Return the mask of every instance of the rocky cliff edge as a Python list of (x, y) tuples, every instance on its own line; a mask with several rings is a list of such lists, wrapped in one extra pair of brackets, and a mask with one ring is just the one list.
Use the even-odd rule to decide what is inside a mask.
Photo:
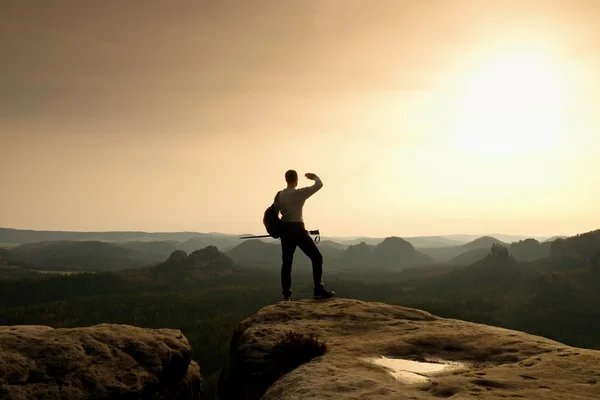
[(380, 399), (503, 399), (510, 398), (533, 399), (600, 399), (600, 352), (570, 347), (548, 339), (519, 332), (485, 325), (438, 317), (423, 311), (397, 306), (343, 299), (321, 301), (295, 301), (267, 306), (240, 324), (232, 337), (229, 362), (222, 371), (219, 384), (219, 400)]

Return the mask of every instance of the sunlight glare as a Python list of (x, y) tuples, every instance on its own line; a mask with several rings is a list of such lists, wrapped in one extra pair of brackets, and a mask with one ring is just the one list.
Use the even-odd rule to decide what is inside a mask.
[(455, 145), (461, 149), (479, 154), (530, 154), (555, 147), (563, 134), (565, 122), (565, 97), (564, 82), (552, 62), (532, 53), (505, 54), (494, 57), (468, 77), (462, 97), (458, 101), (458, 105), (452, 136)]

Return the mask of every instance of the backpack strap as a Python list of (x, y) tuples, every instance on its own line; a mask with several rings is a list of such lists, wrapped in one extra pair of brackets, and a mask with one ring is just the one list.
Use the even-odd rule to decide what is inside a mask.
[[(274, 205), (276, 210), (279, 212), (281, 211), (277, 203), (278, 203), (279, 197), (281, 191), (278, 191), (274, 199), (273, 205)], [(296, 207), (285, 213), (281, 212), (282, 216), (282, 217), (287, 215), (296, 210), (298, 208)]]

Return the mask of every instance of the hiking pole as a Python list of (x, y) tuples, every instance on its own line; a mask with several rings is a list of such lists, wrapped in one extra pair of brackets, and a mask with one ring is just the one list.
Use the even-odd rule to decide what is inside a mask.
[(239, 238), (239, 239), (243, 239), (260, 238), (267, 238), (272, 236), (270, 235), (255, 235), (253, 236), (244, 236)]
[[(317, 245), (320, 241), (320, 231), (318, 230), (312, 230), (306, 232), (310, 235), (316, 235), (316, 236), (314, 240)], [(254, 235), (250, 236), (245, 236), (238, 238), (241, 239), (262, 238), (267, 238), (272, 236), (270, 235)]]

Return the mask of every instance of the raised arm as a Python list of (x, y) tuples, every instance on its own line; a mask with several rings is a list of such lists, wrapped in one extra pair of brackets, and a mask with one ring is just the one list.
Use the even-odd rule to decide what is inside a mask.
[(320, 178), (316, 175), (311, 173), (308, 173), (304, 175), (309, 179), (314, 180), (314, 184), (311, 186), (298, 189), (297, 188), (297, 192), (303, 199), (307, 199), (323, 187), (323, 184)]

